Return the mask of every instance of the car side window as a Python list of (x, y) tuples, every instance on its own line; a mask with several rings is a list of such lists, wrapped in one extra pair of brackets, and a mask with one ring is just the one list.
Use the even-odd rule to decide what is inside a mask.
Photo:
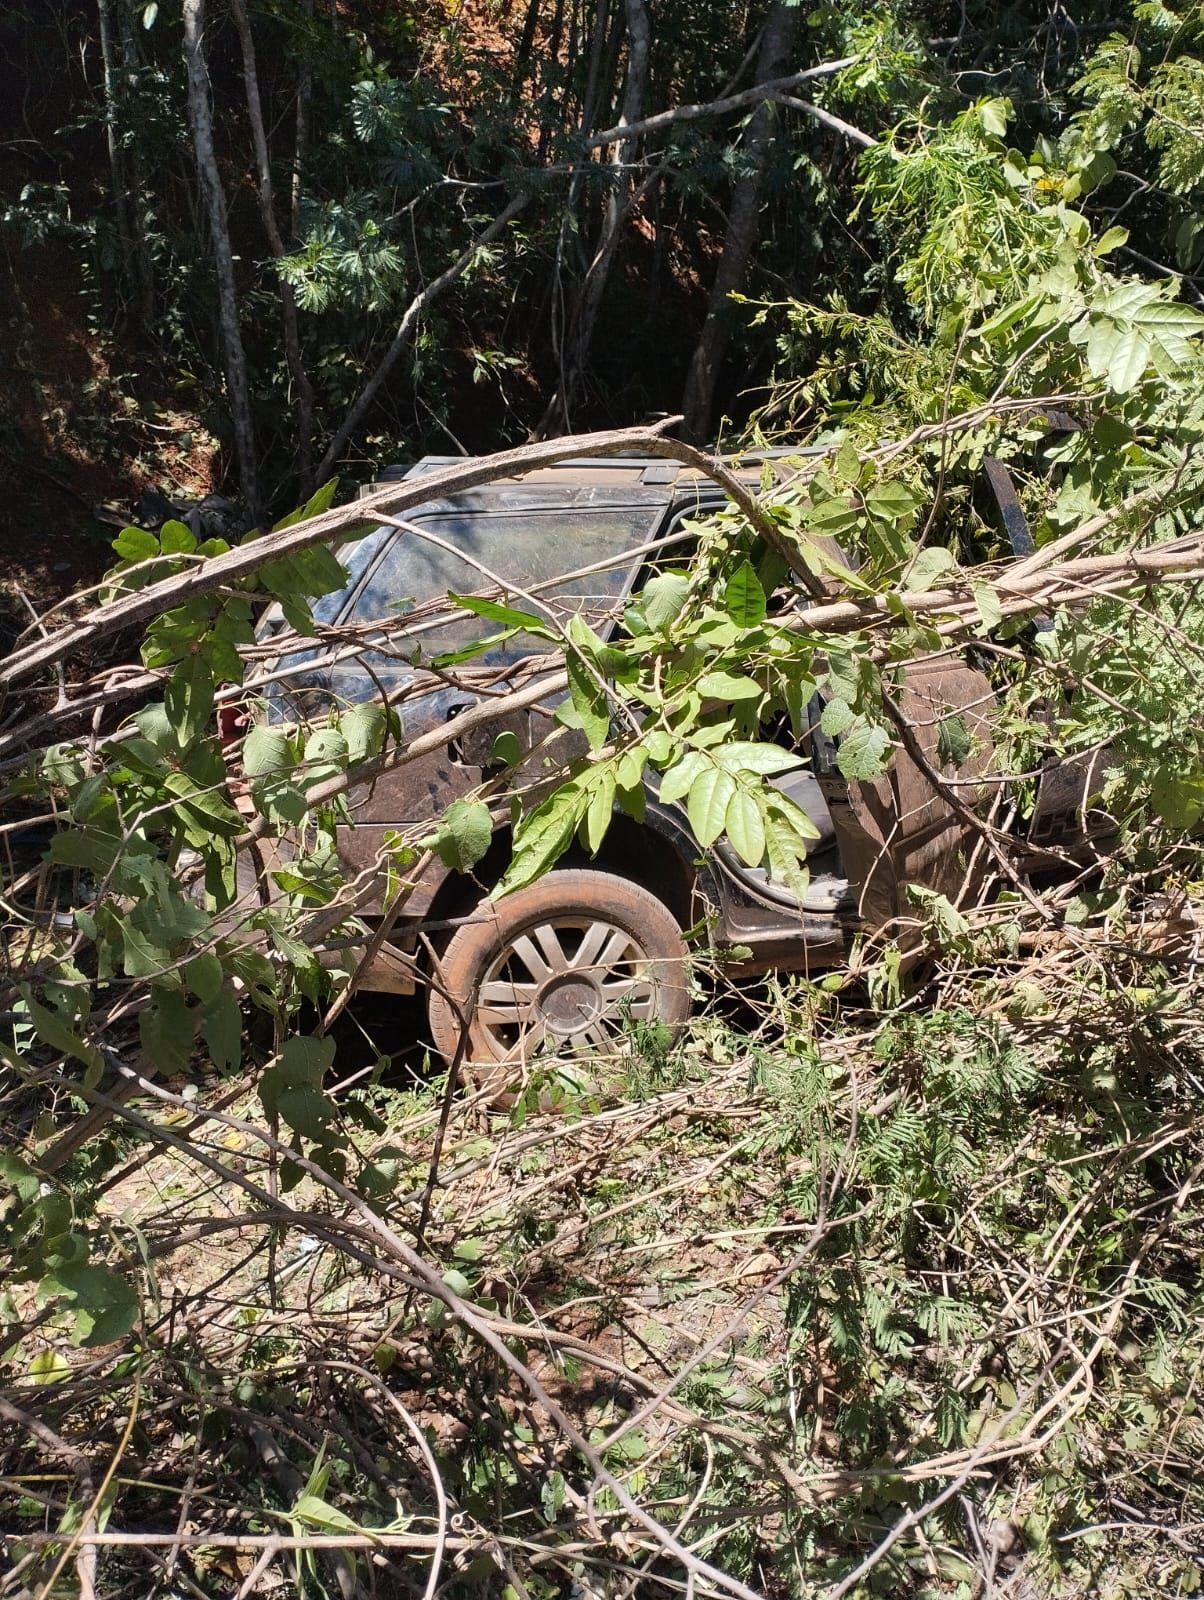
[[(500, 584), (508, 604), (523, 611), (547, 607), (555, 621), (566, 622), (573, 612), (582, 612), (595, 624), (621, 601), (630, 588), (636, 558), (631, 554), (652, 537), (663, 512), (663, 498), (607, 502), (596, 493), (575, 493), (569, 503), (553, 504), (547, 494), (524, 501), (511, 491), (511, 503), (470, 494), (420, 512), (394, 533), (356, 590), (344, 621), (370, 632), (372, 623), (404, 622), (375, 647), (334, 665), (330, 683), (336, 699), (349, 704), (375, 695), (377, 682), (388, 691), (412, 675), (415, 663), (457, 649), (499, 630), (499, 624), (466, 612), (449, 620), (445, 616), (448, 592), (496, 596)], [(480, 665), (502, 665), (548, 649), (544, 641), (520, 632), (475, 658)], [(523, 589), (539, 603), (534, 606), (510, 586)]]

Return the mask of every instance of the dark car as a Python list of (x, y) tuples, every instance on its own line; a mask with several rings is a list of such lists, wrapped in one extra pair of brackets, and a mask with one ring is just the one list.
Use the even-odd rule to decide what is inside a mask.
[[(818, 825), (804, 894), (745, 864), (725, 844), (701, 852), (681, 807), (649, 793), (642, 823), (618, 811), (596, 857), (575, 846), (542, 880), (494, 901), (488, 897), (510, 858), (506, 827), (470, 875), (433, 867), (422, 879), (367, 972), (363, 987), (403, 992), (427, 985), (432, 1042), (444, 1058), (513, 1064), (549, 1047), (606, 1051), (637, 1022), (680, 1024), (691, 1007), (683, 931), (705, 924), (713, 950), (734, 972), (819, 971), (844, 963), (854, 937), (916, 912), (906, 893), (911, 884), (955, 896), (965, 883), (975, 832), (965, 806), (953, 807), (925, 774), (924, 764), (940, 769), (939, 724), (956, 713), (969, 723), (975, 755), (953, 773), (967, 797), (992, 760), (992, 685), (979, 667), (956, 654), (911, 666), (901, 700), (925, 759), (899, 750), (885, 773), (869, 782), (846, 782), (836, 769), (837, 744), (821, 732), (817, 703), (798, 751), (804, 764), (773, 779)], [(726, 504), (722, 490), (693, 470), (658, 458), (574, 460), (424, 505), (399, 524), (377, 527), (351, 549), (346, 587), (314, 607), (319, 622), (339, 625), (342, 642), (332, 651), (310, 646), (277, 659), (268, 715), (284, 720), (377, 697), (396, 698), (407, 742), (445, 724), (477, 700), (507, 689), (547, 646), (520, 633), (503, 640), (473, 662), (479, 688), (450, 681), (413, 696), (416, 645), (424, 659), (493, 633), (498, 625), (467, 612), (448, 620), (447, 593), (525, 592), (582, 612), (603, 635), (617, 625), (622, 601), (665, 559), (688, 552), (696, 519)], [(529, 709), (494, 720), (381, 777), (352, 798), (354, 825), (339, 829), (342, 865), (355, 874), (379, 861), (392, 832), (437, 817), (487, 779), (498, 733), (512, 734), (523, 752), (536, 751), (554, 725), (555, 696)], [(1079, 830), (1085, 781), (1060, 769), (1035, 810), (1045, 838)], [(766, 465), (763, 458), (743, 458), (738, 469), (755, 487)], [(450, 463), (430, 457), (397, 477), (413, 478)]]

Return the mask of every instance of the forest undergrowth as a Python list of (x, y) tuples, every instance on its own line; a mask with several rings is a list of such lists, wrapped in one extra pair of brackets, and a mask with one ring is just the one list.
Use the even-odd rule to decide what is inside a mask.
[[(506, 1116), (377, 1067), (339, 1093), (381, 1192), (373, 1205), (310, 1162), (299, 1173), (248, 1084), (216, 1096), (172, 1081), (127, 1105), (120, 1130), (74, 1161), (110, 1163), (99, 1221), (140, 1276), (143, 1298), (131, 1336), (77, 1350), (45, 1321), (5, 1402), (6, 1596), (86, 1592), (135, 1595), (657, 1594), (1033, 1596), (1191, 1594), (1200, 1586), (1199, 1373), (1204, 1351), (1198, 1264), (1202, 1136), (1198, 940), (1185, 902), (1168, 925), (1059, 937), (1058, 948), (1007, 953), (1008, 933), (984, 928), (903, 995), (872, 967), (842, 993), (795, 978), (711, 1007), (676, 1049), (636, 1048), (607, 1092), (565, 1089), (549, 1112), (546, 1083)], [(414, 1237), (450, 1304), (422, 1293), (390, 1240)], [(71, 1530), (91, 1530), (81, 1588)], [(492, 1349), (458, 1315), (461, 1306), (495, 1335)], [(641, 1528), (617, 1490), (655, 1521)]]

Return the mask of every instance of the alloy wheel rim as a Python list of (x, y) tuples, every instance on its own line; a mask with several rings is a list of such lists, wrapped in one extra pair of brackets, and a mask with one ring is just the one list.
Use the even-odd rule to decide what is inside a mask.
[(654, 1015), (657, 990), (650, 957), (634, 935), (610, 920), (586, 914), (541, 919), (509, 940), (487, 968), (478, 993), (476, 1023), (497, 1059), (529, 1056), (541, 1047), (575, 1052), (612, 1050), (629, 1020), (650, 1020)]

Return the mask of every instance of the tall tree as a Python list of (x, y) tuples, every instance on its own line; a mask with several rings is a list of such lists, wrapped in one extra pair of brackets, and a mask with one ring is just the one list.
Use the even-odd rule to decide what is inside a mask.
[[(743, 286), (752, 252), (758, 239), (762, 181), (779, 112), (771, 100), (762, 100), (749, 119), (742, 144), (744, 169), (733, 188), (724, 246), (714, 278), (704, 327), (691, 361), (682, 404), (685, 437), (696, 442), (704, 441), (710, 429), (720, 366), (730, 338), (730, 327), (727, 315), (729, 296)], [(799, 7), (784, 0), (774, 0), (763, 31), (757, 59), (756, 82), (762, 85), (785, 74), (798, 22)]]
[[(610, 185), (603, 221), (596, 248), (578, 292), (561, 380), (540, 431), (548, 433), (562, 426), (567, 432), (572, 426), (572, 406), (585, 380), (597, 319), (624, 226), (635, 197), (644, 195), (660, 173), (652, 173), (636, 190), (631, 169), (638, 147), (638, 139), (623, 137), (612, 146), (610, 161)], [(643, 114), (648, 81), (651, 47), (651, 27), (645, 0), (624, 0), (628, 46), (627, 72), (620, 124), (624, 128), (639, 122)]]
[(224, 360), (236, 456), (242, 492), (253, 517), (262, 511), (246, 356), (241, 332), (226, 200), (217, 162), (210, 99), (210, 82), (204, 54), (204, 0), (183, 0), (184, 51), (188, 84), (188, 116), (200, 186), (204, 200), (214, 260), (218, 294), (219, 329)]
[[(248, 119), (252, 134), (257, 176), (257, 196), (262, 223), (273, 259), (280, 262), (286, 255), (285, 243), (276, 220), (269, 149), (262, 108), (253, 35), (244, 0), (231, 0), (231, 10), (239, 37), (242, 56)], [(297, 410), (297, 452), (299, 473), (303, 482), (308, 484), (311, 468), (313, 417), (313, 389), (303, 358), (295, 295), (291, 284), (281, 276), (279, 282), (286, 360), (295, 390)], [(300, 131), (302, 95), (298, 90), (298, 127)]]

